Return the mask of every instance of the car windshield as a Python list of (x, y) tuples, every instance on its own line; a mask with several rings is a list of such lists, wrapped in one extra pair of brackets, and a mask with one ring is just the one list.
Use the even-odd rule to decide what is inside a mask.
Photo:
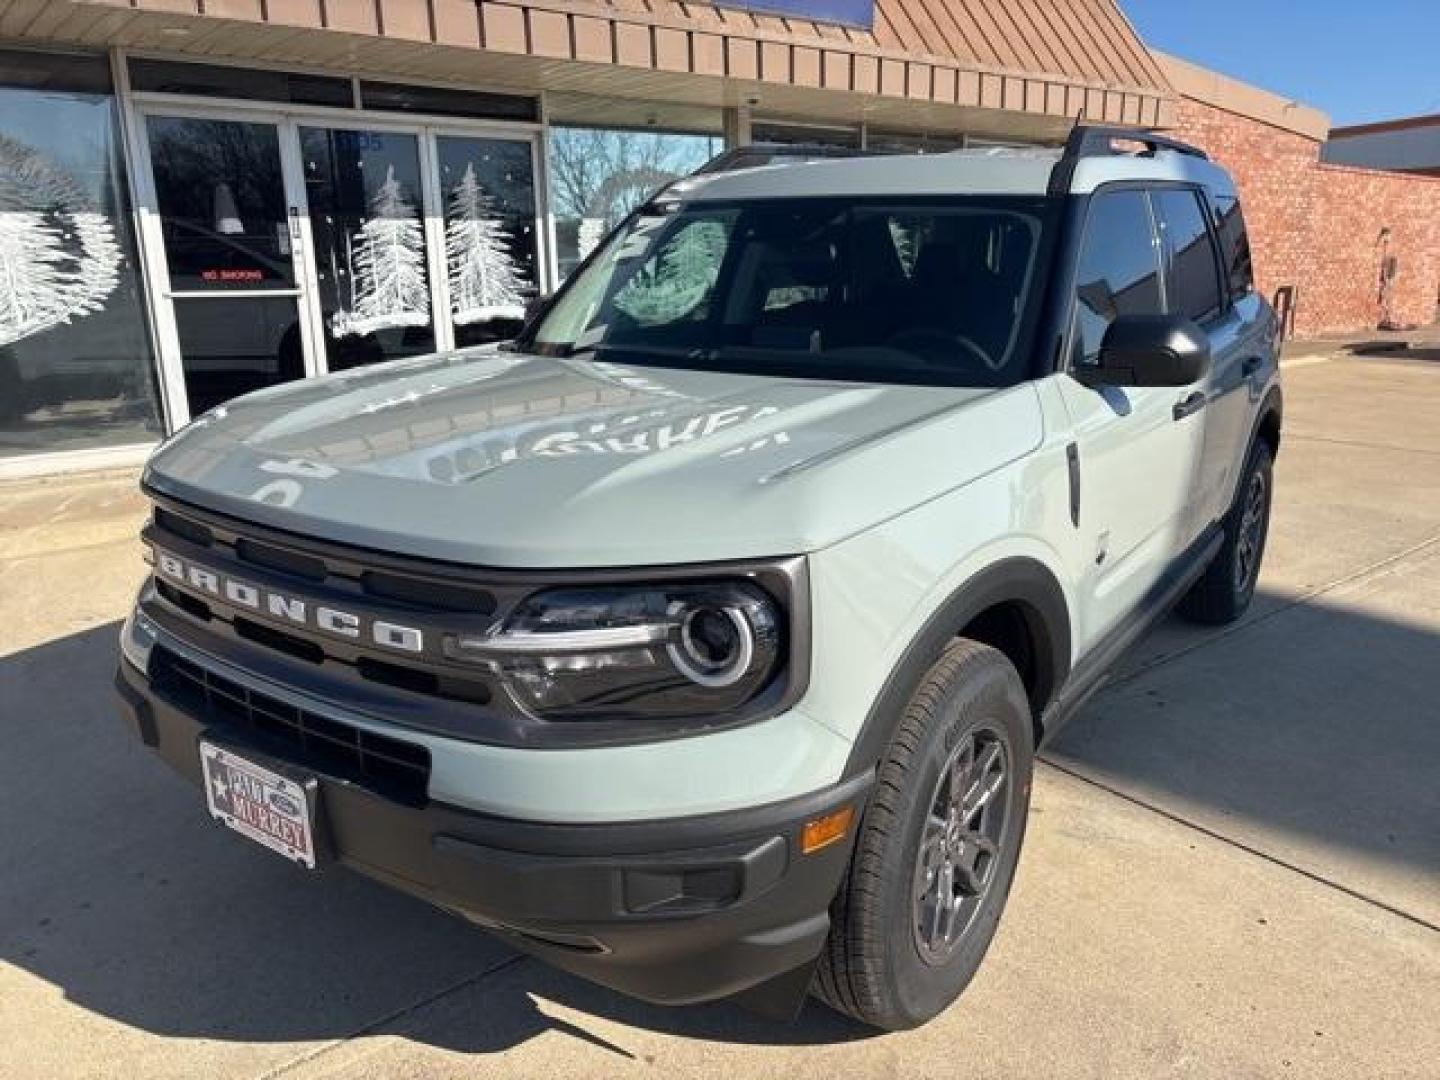
[(1007, 386), (1026, 377), (1030, 333), (1053, 208), (1045, 198), (969, 196), (899, 203), (830, 199), (792, 199), (654, 204), (623, 225), (565, 288), (519, 347), (548, 355), (591, 356), (608, 361), (820, 378), (973, 386)]

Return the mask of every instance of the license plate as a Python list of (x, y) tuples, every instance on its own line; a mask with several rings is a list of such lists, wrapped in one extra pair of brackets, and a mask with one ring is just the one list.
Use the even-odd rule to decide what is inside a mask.
[(238, 755), (230, 749), (201, 741), (200, 750), (208, 808), (212, 816), (232, 829), (312, 870), (316, 865), (311, 816), (305, 792), (300, 784)]

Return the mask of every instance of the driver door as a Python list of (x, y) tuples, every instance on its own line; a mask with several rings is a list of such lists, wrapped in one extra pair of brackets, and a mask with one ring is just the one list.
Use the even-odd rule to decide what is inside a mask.
[[(1198, 518), (1194, 496), (1203, 443), (1204, 409), (1192, 405), (1204, 387), (1087, 387), (1067, 373), (1059, 377), (1060, 393), (1072, 420), (1081, 477), (1080, 530), (1082, 549), (1089, 557), (1082, 582), (1081, 651), (1086, 651), (1140, 608), (1196, 538)], [(1072, 364), (1094, 364), (1109, 323), (1123, 314), (1159, 314), (1165, 311), (1161, 240), (1149, 193), (1138, 187), (1106, 188), (1091, 198), (1079, 256), (1073, 302)]]

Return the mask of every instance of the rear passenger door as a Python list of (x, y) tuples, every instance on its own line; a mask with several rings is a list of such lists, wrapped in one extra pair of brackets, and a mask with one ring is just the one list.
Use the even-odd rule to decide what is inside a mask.
[(1152, 201), (1160, 227), (1165, 266), (1167, 307), (1173, 313), (1186, 315), (1208, 333), (1212, 351), (1212, 369), (1204, 387), (1205, 405), (1203, 445), (1196, 480), (1197, 523), (1202, 527), (1225, 514), (1248, 433), (1248, 395), (1244, 389), (1255, 370), (1254, 357), (1259, 355), (1252, 325), (1242, 310), (1232, 304), (1222, 275), (1218, 241), (1211, 228), (1211, 217), (1204, 192), (1192, 187), (1170, 187), (1153, 191)]
[(1239, 360), (1226, 366), (1224, 378), (1217, 378), (1213, 392), (1217, 400), (1210, 426), (1215, 443), (1207, 448), (1207, 456), (1212, 448), (1218, 460), (1230, 462), (1218, 493), (1221, 515), (1229, 509), (1249, 447), (1258, 408), (1267, 386), (1277, 371), (1278, 359), (1275, 348), (1276, 321), (1272, 309), (1255, 288), (1251, 252), (1244, 217), (1234, 189), (1209, 191), (1208, 196), (1222, 261), (1223, 281), (1228, 303), (1226, 313), (1212, 335), (1217, 351), (1230, 353)]
[[(1204, 409), (1185, 413), (1175, 407), (1195, 394), (1199, 387), (1088, 387), (1068, 373), (1057, 382), (1073, 423), (1081, 491), (1078, 526), (1087, 557), (1082, 591), (1081, 650), (1085, 651), (1137, 610), (1198, 534), (1194, 496), (1202, 442)], [(1103, 189), (1091, 198), (1076, 267), (1070, 336), (1071, 369), (1096, 362), (1109, 323), (1122, 314), (1163, 314), (1165, 303), (1161, 244), (1147, 190), (1128, 187)]]

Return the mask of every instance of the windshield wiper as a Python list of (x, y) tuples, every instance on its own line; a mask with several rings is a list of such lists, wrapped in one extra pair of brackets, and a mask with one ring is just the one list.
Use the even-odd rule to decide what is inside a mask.
[[(708, 349), (697, 347), (675, 347), (639, 344), (614, 344), (606, 342), (600, 342), (580, 352), (591, 352), (596, 354), (635, 353), (670, 359), (700, 362), (712, 362), (719, 357), (719, 350), (712, 348)], [(569, 355), (580, 355), (577, 351)]]

